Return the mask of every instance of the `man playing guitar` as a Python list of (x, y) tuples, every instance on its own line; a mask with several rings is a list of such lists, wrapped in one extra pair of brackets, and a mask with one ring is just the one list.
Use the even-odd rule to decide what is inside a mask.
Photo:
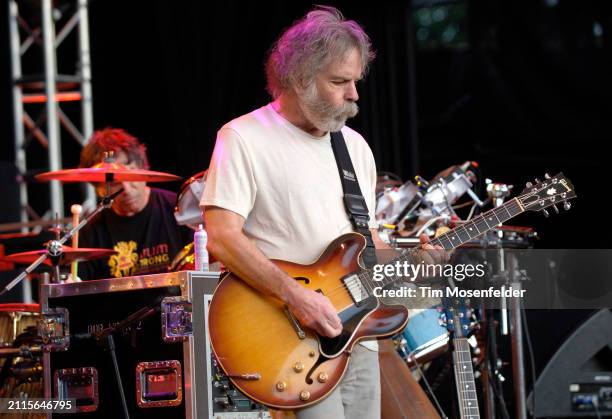
[[(342, 323), (328, 297), (302, 286), (268, 259), (282, 259), (304, 264), (314, 262), (331, 240), (354, 229), (343, 205), (343, 190), (330, 140), (330, 132), (342, 131), (355, 172), (356, 177), (370, 213), (369, 227), (377, 248), (385, 246), (378, 237), (374, 220), (376, 171), (373, 155), (363, 137), (344, 125), (347, 119), (356, 115), (358, 95), (356, 84), (365, 74), (374, 55), (368, 36), (356, 22), (344, 19), (338, 9), (321, 7), (312, 11), (284, 32), (272, 48), (266, 64), (268, 89), (274, 100), (265, 106), (231, 121), (219, 130), (201, 205), (205, 210), (210, 252), (233, 272), (259, 291), (283, 301), (301, 326), (312, 329), (322, 336), (335, 337), (341, 333)], [(373, 341), (355, 345), (348, 369), (339, 386), (322, 402), (296, 412), (299, 418), (348, 418), (359, 417), (376, 418), (380, 416), (380, 391), (377, 346)], [(443, 251), (421, 252), (426, 263), (438, 263), (446, 257)], [(423, 249), (434, 249), (425, 243)]]

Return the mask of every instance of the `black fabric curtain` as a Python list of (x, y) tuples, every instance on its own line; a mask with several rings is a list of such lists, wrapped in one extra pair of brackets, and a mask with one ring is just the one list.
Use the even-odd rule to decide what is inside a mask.
[[(312, 8), (310, 3), (298, 2), (268, 1), (255, 3), (231, 2), (215, 2), (211, 4), (196, 2), (184, 4), (179, 8), (169, 7), (167, 2), (156, 2), (156, 22), (159, 28), (160, 58), (161, 70), (168, 79), (159, 88), (169, 100), (167, 118), (181, 170), (200, 170), (206, 167), (214, 142), (216, 130), (225, 122), (265, 104), (270, 100), (265, 90), (264, 63), (267, 51), (283, 29)], [(409, 176), (414, 170), (417, 157), (411, 150), (411, 132), (409, 102), (408, 69), (406, 50), (408, 5), (403, 2), (384, 2), (374, 9), (367, 3), (344, 2), (335, 4), (349, 17), (363, 24), (370, 35), (380, 57), (374, 62), (369, 75), (359, 88), (361, 113), (349, 124), (363, 134), (370, 144), (380, 167)]]

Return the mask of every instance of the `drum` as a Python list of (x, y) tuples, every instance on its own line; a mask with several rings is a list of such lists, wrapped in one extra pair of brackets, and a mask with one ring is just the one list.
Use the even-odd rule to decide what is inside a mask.
[(179, 225), (186, 225), (195, 230), (199, 224), (204, 224), (204, 218), (201, 210), (199, 206), (200, 199), (205, 185), (207, 174), (207, 170), (196, 174), (183, 183), (177, 198), (174, 214), (176, 220)]
[(409, 215), (412, 210), (416, 209), (421, 200), (421, 196), (416, 185), (410, 181), (408, 181), (398, 188), (394, 188), (383, 191), (379, 196), (377, 202), (375, 215), (377, 221), (381, 224), (395, 224), (400, 222), (404, 218)]
[(416, 362), (420, 365), (434, 359), (448, 349), (449, 335), (447, 329), (443, 323), (440, 311), (436, 309), (424, 309), (420, 313), (410, 316), (408, 324), (400, 336), (397, 337), (401, 342), (399, 346), (401, 354), (412, 368)]
[(195, 264), (194, 247), (194, 243), (189, 243), (175, 256), (168, 268), (170, 272), (175, 272), (189, 270), (194, 270)]
[(461, 168), (457, 168), (448, 176), (438, 181), (431, 186), (429, 188), (423, 199), (427, 207), (432, 208), (437, 214), (445, 213), (450, 211), (452, 214), (451, 206), (472, 187), (472, 182)]
[[(17, 354), (4, 354), (0, 360), (0, 398), (40, 398), (44, 396), (42, 360), (40, 355), (42, 340), (38, 337), (37, 322), (40, 317), (40, 306), (35, 304), (8, 303), (10, 304), (0, 304), (0, 341), (4, 351), (17, 350)], [(0, 414), (0, 418), (19, 417), (25, 419), (42, 418), (46, 415), (25, 413), (18, 416), (14, 414)], [(24, 352), (29, 354), (25, 357), (21, 348), (30, 348)], [(37, 347), (38, 351), (33, 350)]]
[(0, 346), (11, 346), (19, 334), (23, 333), (27, 327), (31, 326), (36, 327), (40, 314), (40, 306), (36, 304), (7, 303), (9, 304), (0, 304)]

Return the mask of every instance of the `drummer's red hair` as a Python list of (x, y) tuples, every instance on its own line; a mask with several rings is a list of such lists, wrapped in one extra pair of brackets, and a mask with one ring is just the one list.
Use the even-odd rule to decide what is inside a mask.
[(116, 153), (122, 151), (128, 156), (128, 163), (134, 162), (140, 168), (145, 169), (149, 169), (149, 164), (145, 145), (139, 142), (137, 138), (131, 135), (122, 129), (108, 127), (101, 130), (95, 131), (81, 153), (79, 167), (91, 167), (103, 161), (105, 152), (112, 151)]

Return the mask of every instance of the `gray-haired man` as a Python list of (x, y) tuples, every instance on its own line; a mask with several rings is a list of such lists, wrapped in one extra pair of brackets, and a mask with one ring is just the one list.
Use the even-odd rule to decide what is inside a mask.
[[(374, 55), (368, 36), (356, 22), (345, 20), (337, 9), (323, 7), (312, 11), (285, 31), (273, 47), (266, 65), (268, 88), (274, 99), (272, 103), (227, 123), (219, 131), (201, 204), (205, 212), (211, 252), (230, 269), (258, 289), (285, 302), (301, 324), (329, 337), (338, 336), (343, 326), (328, 297), (302, 287), (268, 259), (282, 259), (304, 264), (313, 262), (334, 238), (354, 230), (343, 205), (343, 191), (330, 141), (330, 133), (341, 129), (362, 191), (370, 211), (370, 225), (375, 243), (380, 244), (374, 220), (376, 169), (372, 152), (362, 136), (345, 125), (346, 120), (358, 113), (356, 83), (363, 77)], [(319, 404), (297, 412), (299, 418), (376, 418), (380, 416), (380, 390), (376, 341), (355, 346), (347, 372), (338, 388)]]

